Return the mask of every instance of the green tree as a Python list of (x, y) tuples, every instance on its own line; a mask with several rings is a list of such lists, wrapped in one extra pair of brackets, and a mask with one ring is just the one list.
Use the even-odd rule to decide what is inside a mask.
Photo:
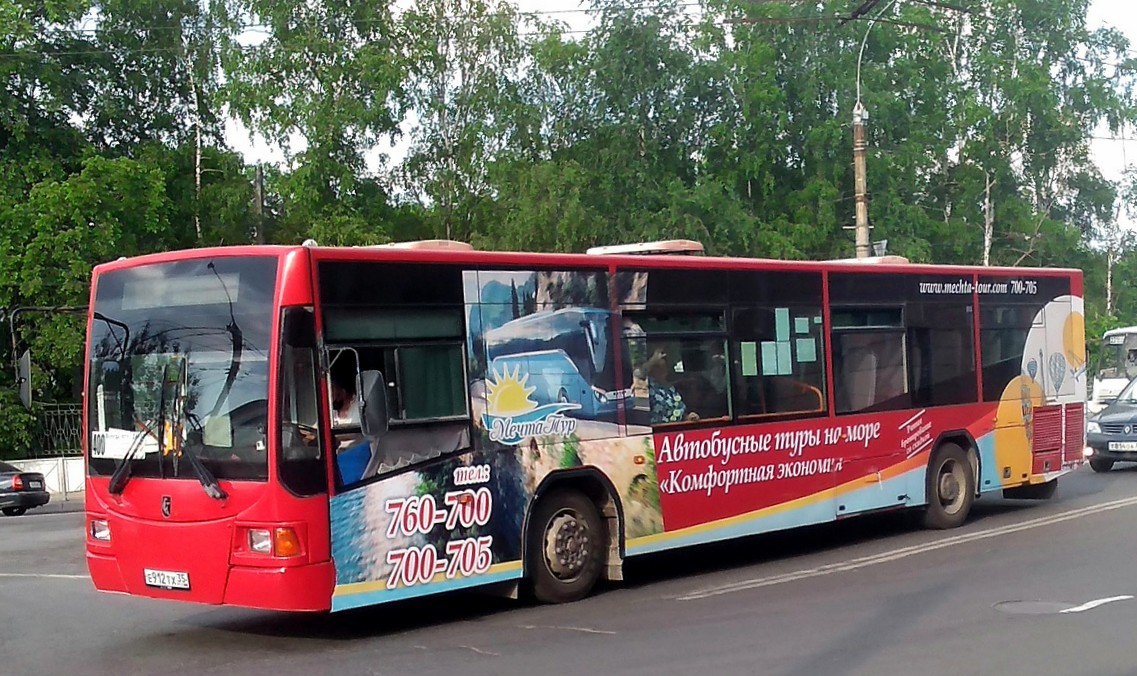
[(278, 197), (286, 203), (284, 210), (307, 220), (310, 233), (341, 244), (385, 241), (390, 224), (370, 218), (374, 214), (360, 211), (359, 201), (383, 197), (367, 174), (366, 157), (379, 141), (397, 133), (402, 113), (398, 103), (406, 68), (397, 55), (395, 22), (387, 2), (379, 0), (345, 3), (325, 0), (299, 5), (268, 0), (228, 0), (223, 11), (226, 17), (238, 17), (256, 25), (262, 39), (254, 46), (232, 36), (225, 37), (222, 50), (227, 100), (234, 115), (249, 128), (284, 148), (294, 171), (280, 176)]

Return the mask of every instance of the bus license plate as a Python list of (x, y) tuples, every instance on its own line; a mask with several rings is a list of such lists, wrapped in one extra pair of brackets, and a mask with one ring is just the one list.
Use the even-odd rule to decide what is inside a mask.
[(144, 580), (146, 585), (160, 588), (171, 589), (189, 589), (190, 585), (188, 573), (148, 569), (144, 569)]
[(1109, 442), (1108, 447), (1110, 451), (1137, 451), (1137, 442)]

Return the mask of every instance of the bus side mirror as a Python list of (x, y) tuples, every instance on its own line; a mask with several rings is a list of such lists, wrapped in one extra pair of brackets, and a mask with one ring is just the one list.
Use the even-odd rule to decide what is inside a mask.
[(361, 427), (364, 435), (370, 437), (378, 437), (384, 434), (388, 429), (388, 416), (386, 398), (386, 384), (381, 372), (373, 370), (360, 372), (360, 391), (364, 394), (361, 411)]
[(25, 407), (30, 410), (32, 405), (31, 369), (30, 350), (25, 350), (17, 362), (17, 381), (19, 389), (19, 396), (20, 400)]

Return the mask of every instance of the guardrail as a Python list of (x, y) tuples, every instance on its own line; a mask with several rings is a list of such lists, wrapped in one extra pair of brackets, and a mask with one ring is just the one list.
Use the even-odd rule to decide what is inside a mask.
[(33, 409), (36, 425), (33, 435), (33, 447), (29, 449), (28, 455), (32, 458), (46, 458), (64, 456), (81, 456), (82, 424), (82, 404), (65, 403), (63, 404), (36, 404)]

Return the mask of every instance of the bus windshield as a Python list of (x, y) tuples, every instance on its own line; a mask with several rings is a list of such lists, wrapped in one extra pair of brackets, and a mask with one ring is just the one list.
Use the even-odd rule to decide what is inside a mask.
[(1102, 379), (1129, 379), (1137, 377), (1137, 333), (1119, 333), (1105, 336), (1102, 341), (1098, 362), (1097, 378)]
[(217, 479), (267, 480), (268, 353), (271, 334), (276, 258), (218, 258), (149, 265), (104, 273), (97, 280), (90, 337), (88, 411), (91, 475), (111, 475), (129, 457), (131, 476), (198, 479), (191, 461), (198, 461)]

